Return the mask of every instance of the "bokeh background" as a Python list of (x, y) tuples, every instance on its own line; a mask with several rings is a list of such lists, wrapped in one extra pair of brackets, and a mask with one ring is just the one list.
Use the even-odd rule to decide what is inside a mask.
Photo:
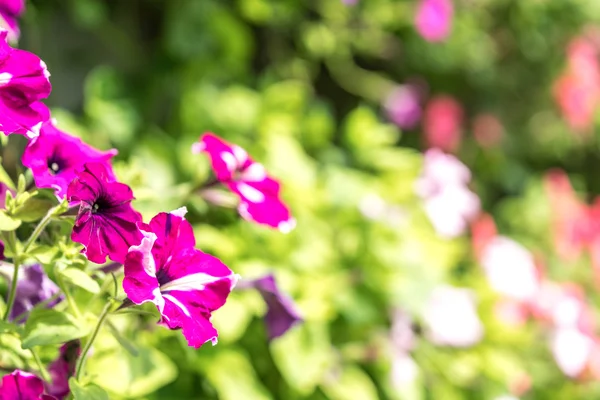
[[(262, 319), (266, 307), (256, 291), (236, 291), (214, 318), (220, 334), (218, 346), (189, 349), (181, 335), (156, 326), (151, 318), (121, 325), (140, 350), (136, 358), (111, 340), (100, 341), (87, 367), (115, 398), (259, 400), (268, 399), (362, 400), (377, 399), (590, 399), (600, 396), (600, 349), (596, 335), (600, 279), (600, 206), (593, 201), (600, 190), (600, 151), (597, 132), (600, 95), (600, 1), (590, 0), (30, 0), (21, 22), (22, 35), (18, 46), (38, 54), (48, 65), (54, 90), (48, 102), (61, 128), (100, 148), (118, 147), (116, 170), (120, 178), (132, 186), (144, 217), (186, 205), (201, 248), (218, 256), (245, 280), (273, 271), (281, 287), (294, 299), (305, 321), (270, 343)], [(241, 220), (233, 210), (214, 207), (193, 193), (211, 175), (205, 158), (192, 155), (189, 147), (207, 130), (245, 148), (283, 183), (283, 195), (299, 224), (288, 236)]]

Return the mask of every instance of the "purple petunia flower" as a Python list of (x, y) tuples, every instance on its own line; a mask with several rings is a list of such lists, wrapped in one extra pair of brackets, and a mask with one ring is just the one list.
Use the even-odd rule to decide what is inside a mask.
[(114, 180), (111, 172), (107, 168), (104, 163), (93, 162), (85, 164), (83, 169), (70, 184), (67, 191), (67, 198), (69, 202), (80, 202), (80, 206), (71, 237), (73, 241), (84, 245), (83, 253), (90, 261), (100, 264), (104, 263), (107, 255), (112, 261), (123, 262), (130, 246), (141, 243), (142, 235), (135, 224), (142, 221), (142, 217), (130, 204), (134, 197), (130, 187)]
[(229, 294), (235, 285), (238, 277), (218, 259), (194, 248), (195, 242), (192, 227), (184, 218), (185, 207), (170, 213), (161, 213), (155, 216), (148, 225), (140, 224), (144, 238), (139, 246), (132, 246), (125, 260), (123, 287), (129, 299), (136, 304), (151, 302), (156, 305), (162, 316), (161, 323), (171, 329), (181, 328), (190, 346), (197, 348), (209, 340), (216, 345), (218, 333), (210, 322), (211, 312), (223, 306)]
[(49, 96), (51, 91), (50, 76), (45, 64), (39, 57), (27, 51), (11, 48), (6, 41), (8, 32), (4, 30), (0, 32), (0, 130), (7, 135), (15, 133), (22, 134), (32, 138), (38, 135), (43, 122), (49, 119), (49, 110), (40, 100)]
[[(33, 265), (21, 266), (18, 272), (18, 277), (15, 302), (8, 319), (12, 320), (20, 315), (29, 311), (39, 303), (48, 300), (60, 292), (59, 288), (46, 274), (43, 268), (38, 263)], [(13, 266), (5, 263), (0, 265), (0, 274), (5, 276), (8, 281), (12, 279)], [(61, 301), (61, 297), (57, 297), (56, 299), (47, 304), (47, 307), (52, 307)]]
[(0, 25), (4, 26), (8, 31), (8, 39), (12, 41), (17, 40), (20, 35), (20, 31), (17, 20), (24, 11), (25, 7), (25, 0), (0, 0), (0, 16), (5, 23), (0, 23)]
[(43, 394), (44, 390), (44, 385), (42, 380), (33, 374), (19, 370), (15, 370), (10, 374), (5, 375), (2, 379), (2, 384), (0, 387), (0, 400), (57, 400), (56, 397), (47, 394)]
[(77, 358), (78, 358), (81, 352), (81, 344), (79, 340), (72, 340), (62, 345), (60, 349), (58, 358), (49, 365), (48, 370), (51, 376), (51, 383), (46, 385), (46, 391), (60, 400), (66, 398), (70, 392), (68, 381), (70, 377), (74, 376)]
[(109, 161), (118, 152), (114, 149), (107, 151), (100, 151), (86, 144), (80, 139), (69, 135), (57, 129), (49, 120), (42, 125), (39, 136), (31, 141), (23, 153), (22, 160), (23, 165), (31, 169), (37, 187), (44, 188), (55, 188), (58, 198), (65, 198), (69, 184), (83, 168), (84, 164), (88, 162), (98, 162), (104, 164), (109, 174), (109, 178), (115, 179)]
[(294, 303), (290, 297), (280, 291), (273, 274), (269, 274), (265, 276), (248, 282), (244, 282), (243, 287), (246, 288), (251, 287), (258, 290), (267, 305), (267, 312), (265, 316), (265, 322), (269, 339), (269, 341), (281, 336), (295, 325), (302, 322), (303, 319), (298, 312)]
[(238, 146), (229, 144), (211, 133), (205, 133), (192, 148), (193, 153), (206, 152), (210, 158), (212, 166), (218, 180), (228, 186), (230, 190), (238, 196), (240, 200), (238, 210), (241, 216), (245, 219), (276, 228), (285, 233), (291, 231), (295, 226), (295, 220), (291, 215), (289, 210), (279, 197), (280, 187), (278, 182), (267, 175), (266, 171), (262, 165), (252, 160), (244, 150)]

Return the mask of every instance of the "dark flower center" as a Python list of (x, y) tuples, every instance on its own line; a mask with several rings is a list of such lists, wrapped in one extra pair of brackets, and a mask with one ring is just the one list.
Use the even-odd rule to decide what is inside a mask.
[(104, 196), (100, 195), (95, 201), (92, 206), (92, 213), (100, 213), (104, 211), (105, 211), (111, 207), (110, 201)]
[(48, 159), (47, 164), (50, 173), (54, 175), (56, 175), (60, 173), (64, 168), (64, 164), (63, 160), (62, 160), (56, 156), (53, 156)]
[(159, 269), (156, 274), (156, 277), (159, 284), (159, 286), (161, 286), (171, 281), (170, 277), (167, 275), (164, 269)]

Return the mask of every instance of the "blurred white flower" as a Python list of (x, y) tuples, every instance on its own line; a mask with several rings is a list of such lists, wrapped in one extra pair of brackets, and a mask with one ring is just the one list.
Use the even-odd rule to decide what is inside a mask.
[(590, 358), (593, 348), (593, 340), (588, 336), (582, 333), (578, 329), (572, 328), (559, 328), (554, 334), (551, 340), (551, 349), (558, 366), (565, 375), (574, 378), (581, 374), (585, 368)]
[(487, 276), (490, 285), (496, 292), (514, 299), (522, 301), (530, 300), (535, 296), (539, 289), (539, 283), (537, 271), (533, 257), (528, 250), (516, 242), (506, 237), (498, 236), (491, 240), (489, 244), (484, 248), (481, 259), (481, 262)]
[(424, 321), (428, 329), (428, 335), (432, 342), (436, 344), (460, 347), (466, 347), (471, 346), (480, 341), (483, 335), (483, 326), (477, 314), (473, 292), (467, 289), (456, 288), (448, 286), (440, 286), (434, 290), (426, 305), (426, 308), (423, 315)]
[(494, 398), (494, 400), (519, 400), (518, 398), (510, 395), (504, 395)]
[(468, 168), (455, 157), (445, 153), (438, 149), (434, 148), (428, 150), (424, 156), (424, 164), (422, 173), (415, 185), (415, 191), (424, 201), (424, 209), (434, 228), (439, 235), (446, 238), (452, 238), (463, 234), (466, 230), (470, 221), (476, 217), (480, 209), (480, 201), (477, 195), (468, 189), (467, 185), (472, 177)]
[(407, 353), (400, 353), (395, 355), (392, 361), (391, 380), (395, 388), (400, 388), (414, 381), (417, 377), (419, 373), (418, 365), (415, 362)]

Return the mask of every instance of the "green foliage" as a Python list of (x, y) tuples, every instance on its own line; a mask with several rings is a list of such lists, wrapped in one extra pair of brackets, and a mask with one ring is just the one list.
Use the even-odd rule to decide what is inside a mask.
[(29, 314), (24, 330), (21, 345), (23, 349), (29, 349), (35, 346), (46, 345), (61, 344), (74, 339), (80, 338), (88, 334), (88, 330), (77, 320), (69, 314), (51, 309), (36, 308)]
[(69, 378), (69, 387), (73, 396), (73, 400), (108, 400), (109, 398), (107, 393), (103, 389), (96, 385), (92, 384), (85, 385), (81, 385), (75, 378)]

